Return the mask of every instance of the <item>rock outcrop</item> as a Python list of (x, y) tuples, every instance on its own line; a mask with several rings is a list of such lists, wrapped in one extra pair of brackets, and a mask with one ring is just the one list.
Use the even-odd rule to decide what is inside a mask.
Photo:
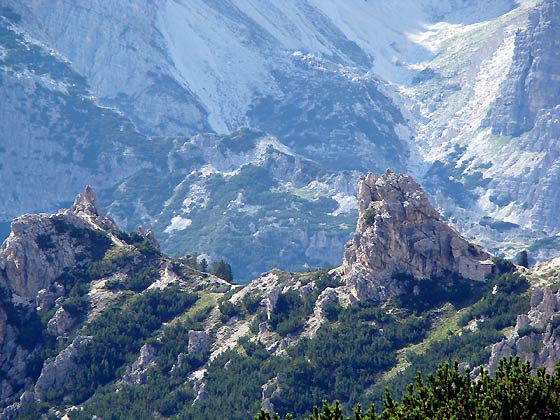
[[(83, 194), (78, 195), (73, 205), (52, 215), (40, 214), (25, 215), (13, 220), (11, 233), (0, 249), (0, 287), (3, 291), (0, 308), (0, 406), (13, 401), (14, 394), (33, 385), (29, 376), (28, 365), (41, 350), (43, 342), (40, 335), (62, 336), (78, 325), (78, 319), (59, 304), (70, 291), (58, 280), (65, 270), (72, 269), (83, 260), (99, 260), (109, 248), (122, 242), (118, 237), (122, 232), (111, 218), (103, 215), (95, 192), (88, 185)], [(43, 374), (37, 382), (39, 398), (58, 385), (72, 370), (71, 360), (80, 341), (78, 340), (55, 358), (53, 362), (45, 366)], [(45, 326), (45, 331), (26, 331), (28, 323), (33, 322), (33, 328), (41, 328), (37, 315), (37, 310), (44, 312), (56, 307), (56, 311)]]
[(61, 336), (69, 331), (76, 324), (76, 320), (62, 307), (59, 307), (52, 318), (48, 321), (47, 326), (47, 332), (51, 335), (56, 337)]
[(72, 374), (74, 370), (78, 368), (76, 357), (80, 348), (91, 342), (92, 337), (77, 336), (69, 346), (60, 353), (51, 361), (45, 364), (37, 381), (34, 390), (39, 399), (44, 399), (50, 393), (61, 389)]
[(359, 213), (356, 231), (351, 241), (346, 245), (343, 264), (337, 271), (348, 285), (352, 287), (357, 297), (366, 298), (386, 299), (398, 293), (399, 284), (393, 280), (394, 276), (404, 274), (418, 279), (442, 277), (452, 272), (468, 279), (484, 281), (494, 268), (490, 255), (480, 247), (468, 241), (440, 219), (438, 212), (432, 207), (419, 184), (409, 176), (396, 174), (388, 170), (383, 176), (376, 176), (370, 173), (359, 181), (358, 190), (358, 209)]
[(136, 361), (132, 365), (128, 367), (123, 377), (123, 382), (130, 384), (143, 384), (146, 382), (148, 375), (148, 370), (156, 365), (157, 361), (157, 352), (155, 346), (148, 344), (144, 344), (140, 350), (140, 354)]
[(204, 331), (200, 331), (190, 330), (188, 333), (188, 354), (205, 353), (209, 351), (211, 342), (211, 338), (208, 332)]
[(515, 329), (512, 335), (493, 345), (489, 365), (490, 372), (496, 370), (500, 359), (510, 356), (519, 356), (523, 362), (530, 361), (532, 366), (543, 367), (551, 374), (560, 360), (560, 336), (558, 328), (560, 321), (560, 291), (553, 293), (549, 287), (542, 287), (533, 291), (530, 303), (530, 309), (527, 314), (518, 315)]
[[(91, 253), (111, 244), (110, 234), (121, 231), (111, 218), (104, 216), (99, 206), (95, 192), (88, 186), (83, 194), (78, 195), (72, 207), (52, 215), (40, 214), (23, 215), (13, 221), (11, 234), (0, 249), (0, 283), (8, 288), (19, 299), (32, 303), (36, 302), (39, 292), (44, 289), (49, 290), (57, 277), (67, 268), (75, 265), (79, 258), (89, 257)], [(99, 239), (104, 243), (98, 244)]]
[[(55, 215), (24, 215), (12, 223), (12, 232), (0, 250), (0, 419), (16, 416), (21, 404), (31, 397), (43, 402), (66, 391), (73, 374), (83, 368), (83, 348), (96, 339), (95, 334), (83, 328), (86, 323), (97, 317), (111, 305), (119, 305), (128, 298), (135, 299), (134, 292), (177, 287), (181, 292), (223, 294), (233, 286), (226, 281), (197, 270), (187, 260), (168, 258), (159, 252), (159, 246), (151, 230), (139, 229), (137, 233), (128, 235), (120, 229), (112, 218), (103, 214), (94, 191), (88, 186), (70, 208), (58, 211)], [(128, 367), (121, 379), (124, 383), (143, 384), (158, 361), (158, 344), (143, 342), (138, 359)], [(207, 353), (210, 349), (213, 336), (211, 332), (190, 330), (188, 352), (192, 354)], [(248, 324), (235, 335), (242, 337), (249, 329)], [(141, 277), (141, 286), (132, 282)], [(22, 391), (26, 397), (19, 401)], [(50, 359), (44, 360), (46, 354), (51, 355)]]

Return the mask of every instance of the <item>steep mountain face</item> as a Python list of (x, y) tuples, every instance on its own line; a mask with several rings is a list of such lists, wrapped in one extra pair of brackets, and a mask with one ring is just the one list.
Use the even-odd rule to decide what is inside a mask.
[[(99, 190), (102, 204), (128, 229), (135, 229), (139, 224), (151, 226), (169, 253), (204, 252), (215, 258), (227, 257), (242, 280), (247, 280), (272, 267), (280, 265), (289, 270), (303, 269), (305, 263), (311, 266), (332, 266), (338, 264), (341, 250), (350, 233), (354, 217), (354, 173), (329, 171), (314, 162), (294, 153), (276, 139), (260, 131), (243, 129), (228, 136), (204, 134), (190, 138), (148, 137), (139, 133), (126, 117), (113, 110), (101, 107), (91, 93), (85, 79), (74, 71), (69, 63), (21, 30), (15, 22), (18, 18), (8, 14), (2, 21), (2, 81), (0, 89), (4, 99), (0, 105), (3, 134), (0, 138), (0, 171), (5, 184), (0, 216), (4, 220), (29, 211), (55, 210), (68, 201), (69, 193), (81, 191), (84, 184), (93, 184)], [(41, 194), (31, 194), (40, 184), (42, 188)]]
[(0, 17), (0, 97), (0, 174), (3, 186), (2, 204), (0, 208), (0, 219), (6, 221), (26, 212), (58, 208), (62, 203), (66, 203), (88, 183), (95, 184), (101, 189), (110, 187), (134, 173), (138, 168), (152, 166), (144, 156), (150, 154), (150, 146), (143, 135), (139, 134), (127, 119), (115, 111), (98, 106), (85, 79), (73, 70), (68, 63), (54, 51), (39, 43), (20, 31), (8, 18)]
[[(425, 175), (423, 182), (438, 206), (444, 209), (447, 217), (455, 221), (461, 229), (487, 246), (512, 255), (528, 242), (543, 236), (554, 236), (558, 231), (557, 211), (558, 192), (553, 181), (558, 176), (557, 159), (558, 119), (557, 115), (558, 89), (558, 2), (554, 0), (521, 2), (518, 7), (496, 19), (476, 25), (458, 27), (446, 36), (427, 39), (439, 54), (423, 69), (424, 76), (408, 89), (408, 94), (421, 103), (416, 109), (421, 119), (417, 125), (416, 138), (429, 161), (434, 162)], [(533, 251), (537, 260), (542, 257), (536, 243)]]
[[(3, 0), (2, 9), (6, 31), (0, 56), (4, 67), (2, 130), (8, 134), (0, 139), (1, 174), (14, 186), (0, 206), (0, 233), (11, 218), (28, 211), (53, 211), (89, 183), (100, 191), (101, 202), (129, 229), (139, 223), (150, 224), (168, 252), (204, 252), (231, 260), (235, 268), (249, 264), (251, 276), (277, 265), (290, 270), (303, 267), (305, 253), (309, 265), (336, 265), (338, 251), (352, 230), (331, 199), (348, 204), (353, 187), (349, 174), (340, 170), (382, 173), (387, 168), (415, 174), (444, 218), (493, 251), (512, 256), (532, 242), (531, 257), (537, 260), (557, 255), (557, 146), (556, 87), (558, 6), (557, 0), (411, 1), (393, 5), (355, 0), (341, 4), (327, 0), (287, 1), (281, 8), (269, 1), (196, 1), (66, 2)], [(216, 174), (194, 178), (211, 159), (204, 156), (197, 167), (179, 149), (191, 139), (241, 137), (254, 144), (242, 127), (250, 126), (276, 137), (280, 152), (254, 162), (255, 153), (224, 154), (218, 159), (234, 158), (235, 176)], [(297, 184), (272, 167), (295, 168), (286, 163), (289, 154), (318, 162), (324, 169), (308, 163), (299, 169)], [(201, 185), (213, 206), (187, 204), (198, 199), (196, 183)], [(218, 237), (241, 238), (242, 246), (224, 250)], [(39, 182), (50, 181), (42, 195), (30, 194)], [(241, 194), (238, 199), (222, 192), (226, 184)], [(16, 162), (25, 162), (31, 176), (24, 176)], [(251, 180), (262, 173), (263, 183)], [(263, 197), (254, 200), (248, 190)], [(199, 132), (221, 133), (216, 137)]]
[(21, 2), (3, 1), (2, 5), (9, 8), (21, 17), (20, 24), (37, 39), (53, 48), (71, 61), (74, 67), (90, 84), (96, 97), (100, 98), (105, 105), (115, 107), (126, 114), (141, 131), (148, 133), (163, 133), (171, 135), (183, 135), (208, 130), (206, 112), (192, 92), (177, 80), (172, 63), (169, 59), (164, 40), (156, 25), (159, 1), (125, 2), (106, 1), (93, 3), (87, 2), (57, 2), (55, 6), (50, 2)]
[(370, 173), (360, 180), (358, 188), (358, 222), (355, 234), (346, 247), (343, 264), (340, 269), (341, 276), (354, 288), (358, 297), (384, 300), (399, 293), (399, 281), (389, 281), (400, 275), (407, 275), (419, 279), (431, 279), (445, 276), (454, 273), (468, 279), (483, 281), (495, 271), (491, 255), (484, 251), (478, 246), (466, 240), (441, 220), (437, 211), (432, 207), (420, 186), (409, 176), (397, 174), (388, 171), (382, 176), (378, 177)]
[(552, 0), (544, 2), (529, 14), (529, 22), (526, 29), (516, 33), (513, 62), (507, 77), (501, 88), (501, 94), (490, 111), (485, 122), (492, 130), (493, 135), (512, 138), (506, 141), (508, 145), (514, 144), (519, 154), (531, 157), (520, 164), (516, 170), (518, 175), (508, 179), (504, 176), (494, 178), (492, 184), (501, 186), (496, 199), (505, 202), (512, 203), (512, 207), (517, 208), (530, 226), (535, 229), (542, 230), (549, 234), (557, 233), (560, 227), (557, 217), (560, 195), (554, 181), (560, 174), (557, 162), (560, 155), (560, 151), (557, 140), (560, 136), (560, 109), (558, 105), (560, 93), (559, 71), (560, 67), (560, 54), (558, 50), (560, 29), (560, 2)]
[(505, 82), (501, 88), (501, 94), (490, 110), (486, 124), (492, 128), (493, 135), (517, 137), (533, 129), (539, 114), (547, 113), (558, 104), (558, 97), (560, 93), (560, 82), (557, 77), (558, 68), (560, 64), (560, 55), (557, 48), (560, 28), (560, 18), (559, 3), (555, 1), (547, 1), (529, 13), (528, 24), (524, 30), (520, 30), (515, 36), (513, 61)]
[[(55, 8), (47, 1), (30, 4), (6, 1), (6, 5), (21, 16), (21, 25), (33, 35), (68, 58), (79, 72), (85, 75), (101, 101), (122, 111), (144, 132), (166, 135), (189, 135), (210, 129), (225, 134), (247, 125), (266, 130), (303, 155), (334, 168), (384, 170), (386, 165), (402, 170), (410, 150), (403, 116), (373, 74), (366, 74), (374, 61), (369, 51), (357, 45), (352, 34), (345, 34), (346, 23), (335, 21), (337, 13), (327, 2), (294, 2), (281, 9), (267, 2), (146, 1), (123, 4), (109, 0), (93, 5), (88, 2), (59, 2)], [(356, 152), (365, 147), (376, 155), (375, 159)], [(378, 9), (366, 7), (364, 11), (373, 16)], [(351, 8), (347, 12), (351, 19), (356, 11)], [(348, 156), (340, 161), (340, 151)]]

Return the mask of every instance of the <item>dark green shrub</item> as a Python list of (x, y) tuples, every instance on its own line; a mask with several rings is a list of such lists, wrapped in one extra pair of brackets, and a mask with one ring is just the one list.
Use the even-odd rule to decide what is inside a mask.
[(47, 251), (55, 248), (55, 245), (51, 235), (49, 234), (39, 234), (38, 236), (37, 234), (36, 242), (39, 248), (44, 251)]
[(62, 307), (72, 316), (76, 318), (80, 318), (84, 317), (87, 313), (88, 307), (88, 302), (86, 297), (80, 296), (70, 296), (62, 302)]

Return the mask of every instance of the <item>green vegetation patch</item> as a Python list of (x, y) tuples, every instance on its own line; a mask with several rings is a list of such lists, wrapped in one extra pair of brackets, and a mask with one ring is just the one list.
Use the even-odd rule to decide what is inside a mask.
[[(383, 398), (384, 410), (378, 415), (373, 404), (365, 413), (358, 405), (353, 410), (353, 420), (411, 420), (430, 419), (437, 420), (460, 419), (490, 420), (513, 419), (534, 419), (557, 418), (560, 408), (560, 368), (556, 369), (553, 375), (546, 374), (543, 368), (538, 368), (535, 376), (532, 372), (532, 368), (529, 362), (521, 364), (518, 358), (502, 359), (497, 370), (492, 377), (487, 370), (482, 370), (478, 380), (472, 380), (470, 371), (461, 372), (457, 363), (450, 367), (447, 363), (442, 364), (424, 381), (419, 373), (414, 382), (410, 382), (400, 404), (394, 400), (388, 390)], [(323, 401), (322, 409), (314, 408), (313, 413), (307, 420), (343, 420), (349, 418), (344, 416), (340, 402), (335, 402), (332, 406)], [(261, 411), (254, 420), (280, 420), (280, 416)], [(290, 414), (284, 418), (294, 420)]]
[(62, 397), (73, 403), (79, 403), (90, 397), (99, 386), (106, 384), (120, 376), (123, 372), (124, 365), (133, 361), (143, 343), (166, 322), (186, 310), (196, 302), (197, 295), (186, 293), (175, 287), (171, 287), (161, 290), (149, 290), (140, 295), (133, 296), (122, 307), (112, 307), (104, 311), (100, 316), (89, 323), (80, 334), (94, 336), (93, 340), (79, 350), (77, 362), (80, 367), (66, 384), (48, 397), (50, 401), (59, 402)]

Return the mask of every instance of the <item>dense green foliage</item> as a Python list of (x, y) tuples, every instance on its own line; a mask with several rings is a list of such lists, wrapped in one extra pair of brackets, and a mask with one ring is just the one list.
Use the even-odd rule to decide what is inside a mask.
[[(376, 414), (374, 405), (363, 414), (360, 406), (355, 406), (353, 420), (413, 420), (430, 419), (434, 420), (463, 419), (488, 420), (509, 419), (515, 420), (557, 418), (560, 411), (560, 368), (552, 375), (548, 374), (541, 368), (533, 375), (530, 363), (521, 364), (518, 358), (502, 359), (497, 370), (492, 377), (487, 370), (482, 370), (478, 380), (472, 380), (470, 371), (460, 372), (457, 362), (451, 369), (448, 364), (441, 364), (435, 373), (430, 375), (425, 383), (419, 374), (414, 384), (409, 384), (401, 403), (396, 402), (387, 390), (384, 401), (385, 408), (380, 414)], [(321, 411), (315, 408), (313, 414), (306, 420), (344, 420), (349, 418), (344, 416), (340, 405), (337, 401), (333, 406), (324, 403)], [(268, 413), (261, 411), (254, 420), (272, 420)], [(280, 420), (280, 415), (271, 418)], [(285, 419), (292, 419), (291, 415)]]
[(527, 268), (529, 267), (528, 253), (526, 250), (522, 250), (517, 256), (517, 264), (521, 266)]
[(213, 418), (217, 412), (231, 420), (246, 420), (249, 413), (257, 412), (260, 408), (261, 402), (262, 386), (274, 377), (275, 372), (279, 370), (287, 361), (280, 358), (271, 356), (262, 345), (244, 340), (241, 344), (244, 355), (234, 350), (224, 352), (214, 360), (207, 373), (206, 398), (192, 407), (185, 407), (178, 418), (182, 420), (199, 420)]
[(484, 290), (480, 282), (465, 279), (456, 274), (449, 273), (445, 276), (428, 279), (416, 279), (410, 275), (402, 274), (395, 275), (394, 278), (398, 283), (403, 292), (393, 300), (399, 308), (405, 308), (411, 312), (419, 314), (438, 307), (447, 302), (452, 303), (454, 307), (458, 309), (474, 303), (482, 297)]
[(102, 388), (89, 400), (85, 404), (82, 411), (73, 412), (71, 419), (89, 420), (95, 415), (99, 416), (104, 419), (135, 420), (173, 416), (191, 405), (194, 397), (188, 377), (192, 371), (196, 370), (207, 358), (208, 354), (185, 354), (188, 344), (188, 331), (201, 328), (200, 320), (208, 314), (204, 312), (192, 317), (188, 317), (178, 322), (174, 322), (164, 327), (158, 337), (149, 341), (150, 345), (154, 347), (157, 354), (157, 361), (144, 382), (139, 384), (110, 384)]
[(475, 318), (483, 320), (487, 328), (489, 323), (496, 330), (500, 330), (508, 326), (514, 325), (516, 320), (517, 314), (524, 313), (529, 309), (529, 304), (528, 299), (520, 298), (520, 294), (524, 293), (528, 289), (529, 285), (528, 281), (520, 274), (515, 273), (513, 274), (506, 274), (497, 278), (493, 283), (493, 289), (485, 297), (470, 308), (459, 320), (459, 324), (462, 326), (466, 325), (470, 320)]
[(210, 273), (218, 277), (227, 281), (233, 281), (233, 276), (232, 272), (231, 265), (227, 263), (223, 260), (219, 260), (211, 264)]
[(311, 401), (318, 403), (323, 399), (339, 399), (352, 404), (360, 401), (366, 389), (374, 383), (377, 375), (393, 366), (396, 362), (396, 350), (423, 338), (427, 327), (426, 319), (412, 316), (402, 321), (397, 319), (371, 303), (363, 302), (341, 312), (337, 323), (321, 327), (313, 339), (304, 339), (288, 350), (290, 360), (278, 375), (281, 391), (271, 399), (274, 405), (282, 414), (291, 411), (297, 414), (303, 414)]
[[(43, 332), (43, 326), (40, 318), (35, 310), (26, 305), (14, 303), (10, 292), (0, 285), (0, 304), (7, 317), (6, 322), (15, 328), (16, 334), (16, 343), (25, 349), (32, 350), (37, 346), (45, 342), (48, 338)], [(6, 372), (0, 371), (0, 376)]]
[(276, 305), (275, 310), (272, 314), (270, 321), (271, 327), (281, 335), (285, 336), (291, 333), (295, 332), (303, 327), (307, 318), (313, 312), (313, 301), (310, 299), (303, 299), (299, 294), (299, 292), (293, 290), (279, 295)]
[[(374, 384), (376, 376), (396, 363), (396, 350), (423, 338), (429, 323), (425, 317), (410, 316), (405, 319), (400, 319), (371, 303), (364, 302), (345, 309), (338, 308), (335, 323), (323, 325), (312, 339), (303, 339), (296, 345), (288, 349), (285, 356), (273, 356), (260, 344), (245, 340), (241, 342), (241, 351), (228, 351), (219, 356), (208, 368), (206, 391), (207, 398), (184, 412), (183, 419), (202, 419), (211, 418), (213, 413), (228, 410), (228, 419), (245, 419), (248, 412), (255, 412), (259, 408), (263, 384), (267, 384), (269, 398), (279, 412), (285, 413), (289, 410), (299, 415), (304, 414), (311, 403), (318, 403), (325, 398), (332, 399), (337, 398), (352, 404), (360, 401), (368, 387)], [(285, 332), (280, 325), (301, 327), (304, 316), (309, 316), (318, 293), (334, 281), (323, 272), (316, 280), (316, 291), (302, 298), (295, 292), (285, 292), (278, 308), (274, 311), (283, 315), (276, 314), (269, 324), (279, 332)], [(240, 304), (237, 309), (242, 310)]]
[(51, 412), (49, 416), (48, 408), (49, 408), (48, 404), (36, 402), (31, 402), (22, 405), (19, 411), (17, 418), (19, 420), (31, 420), (46, 419), (53, 420), (57, 417)]
[(449, 331), (447, 337), (430, 341), (423, 352), (411, 352), (406, 355), (411, 366), (387, 381), (380, 381), (376, 386), (371, 396), (376, 403), (380, 403), (383, 399), (383, 387), (389, 387), (394, 394), (399, 395), (405, 389), (407, 384), (414, 381), (417, 371), (430, 372), (435, 370), (439, 364), (446, 362), (450, 363), (454, 360), (459, 360), (472, 366), (477, 366), (487, 361), (490, 354), (489, 345), (498, 341), (505, 336), (501, 329), (515, 325), (517, 313), (526, 313), (529, 308), (529, 297), (526, 292), (528, 284), (525, 278), (517, 274), (507, 274), (498, 277), (484, 286), (484, 295), (478, 302), (468, 307), (458, 321), (459, 326), (465, 326), (470, 322), (476, 322), (476, 328), (461, 330), (459, 335)]
[(112, 307), (106, 310), (98, 317), (87, 325), (81, 335), (90, 335), (95, 338), (79, 349), (77, 363), (80, 367), (62, 389), (47, 397), (52, 401), (57, 401), (64, 396), (74, 402), (81, 402), (91, 396), (98, 386), (106, 384), (113, 380), (121, 374), (123, 366), (137, 354), (143, 342), (162, 326), (162, 324), (188, 309), (197, 299), (196, 295), (189, 294), (181, 291), (177, 288), (170, 287), (162, 290), (154, 289), (132, 297), (122, 307)]
[[(300, 296), (300, 293), (292, 290), (279, 295), (274, 312), (273, 312), (269, 321), (272, 329), (282, 336), (286, 336), (291, 333), (295, 333), (303, 327), (308, 317), (312, 314), (315, 302), (321, 293), (328, 287), (337, 287), (341, 285), (339, 281), (330, 276), (327, 271), (319, 271), (313, 278), (315, 282), (315, 288), (304, 296)], [(329, 314), (334, 322), (338, 314), (338, 309), (342, 309), (336, 304), (336, 308), (330, 307)]]

